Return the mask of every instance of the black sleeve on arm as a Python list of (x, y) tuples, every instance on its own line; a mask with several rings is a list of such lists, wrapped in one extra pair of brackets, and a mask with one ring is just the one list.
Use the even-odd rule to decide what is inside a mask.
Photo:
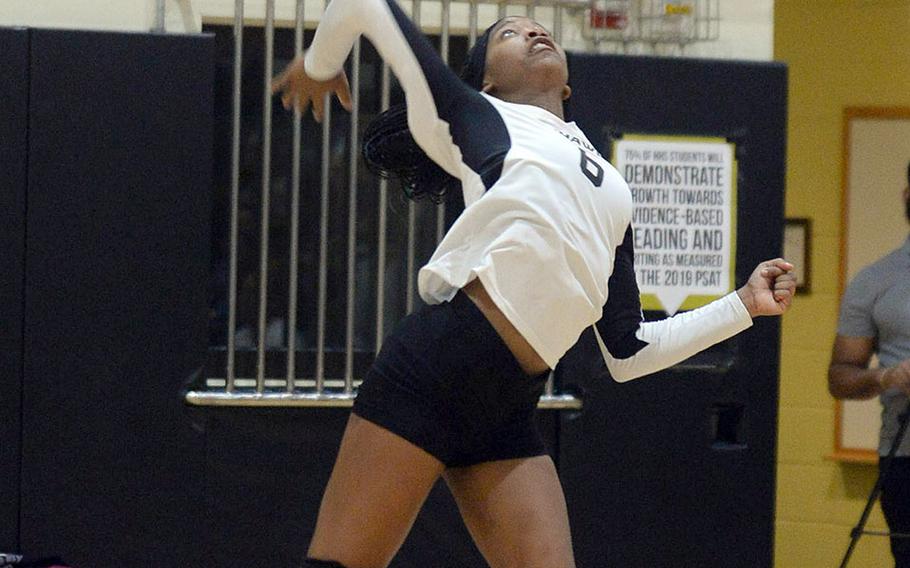
[(426, 37), (403, 12), (395, 0), (385, 0), (417, 59), (435, 101), (439, 118), (449, 124), (452, 140), (461, 152), (463, 161), (469, 168), (481, 175), (487, 190), (499, 179), (504, 158), (511, 145), (509, 134), (501, 117), (494, 107), (477, 92), (463, 82), (439, 56)]
[(595, 335), (599, 341), (603, 358), (614, 380), (622, 382), (653, 373), (669, 367), (752, 326), (751, 316), (735, 291), (694, 310), (683, 312), (661, 320), (644, 322), (641, 312), (638, 287), (635, 279), (634, 262), (633, 229), (628, 227), (622, 244), (617, 248), (613, 273), (608, 283), (609, 294), (601, 320), (595, 324)]
[(608, 300), (603, 309), (603, 316), (596, 324), (596, 329), (609, 352), (617, 359), (626, 359), (636, 354), (649, 344), (635, 336), (643, 320), (641, 309), (639, 289), (636, 282), (634, 266), (633, 232), (631, 225), (627, 229), (622, 243), (616, 249), (613, 272), (608, 282)]
[(480, 177), (487, 189), (500, 177), (503, 159), (512, 144), (504, 121), (492, 104), (462, 81), (441, 59), (425, 36), (408, 18), (394, 0), (332, 0), (324, 13), (306, 58), (306, 71), (316, 79), (332, 78), (341, 70), (354, 42), (362, 34), (370, 40), (394, 72), (406, 94), (409, 126), (414, 139), (430, 158), (446, 171), (464, 182), (462, 164)]

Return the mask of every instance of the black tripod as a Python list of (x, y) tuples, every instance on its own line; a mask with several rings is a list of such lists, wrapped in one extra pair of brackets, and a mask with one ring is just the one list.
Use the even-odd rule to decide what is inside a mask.
[(851, 541), (839, 568), (845, 568), (861, 535), (866, 534), (881, 536), (889, 536), (893, 538), (910, 538), (910, 534), (905, 534), (876, 531), (865, 531), (865, 525), (873, 507), (882, 490), (883, 482), (890, 468), (892, 460), (904, 437), (905, 432), (910, 421), (910, 405), (899, 415), (899, 428), (888, 454), (882, 460), (878, 477), (857, 525), (851, 532)]

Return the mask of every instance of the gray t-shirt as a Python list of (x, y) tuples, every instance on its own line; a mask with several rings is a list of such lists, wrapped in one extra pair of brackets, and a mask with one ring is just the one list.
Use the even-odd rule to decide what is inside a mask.
[[(882, 367), (893, 366), (910, 357), (910, 237), (902, 246), (864, 269), (853, 279), (846, 291), (841, 306), (837, 333), (842, 336), (874, 338), (876, 342), (875, 350)], [(883, 407), (879, 452), (883, 456), (889, 452), (898, 428), (898, 416), (907, 407), (907, 397), (897, 389), (889, 389), (881, 394), (880, 399)], [(910, 456), (910, 432), (907, 432), (896, 455)]]

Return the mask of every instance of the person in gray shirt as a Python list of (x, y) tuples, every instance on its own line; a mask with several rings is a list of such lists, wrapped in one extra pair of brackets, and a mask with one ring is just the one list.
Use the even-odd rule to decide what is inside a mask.
[[(902, 246), (862, 270), (850, 283), (842, 299), (837, 331), (828, 372), (828, 384), (831, 395), (839, 399), (868, 399), (878, 395), (883, 407), (879, 449), (880, 456), (888, 455), (898, 430), (899, 416), (907, 407), (910, 390), (910, 236)], [(883, 482), (881, 505), (891, 533), (910, 533), (910, 434), (902, 440)], [(898, 568), (910, 568), (910, 538), (891, 538), (891, 549)], [(902, 192), (907, 218), (910, 223), (910, 164), (908, 164), (908, 184)], [(879, 367), (870, 368), (869, 364), (873, 354), (878, 357)]]

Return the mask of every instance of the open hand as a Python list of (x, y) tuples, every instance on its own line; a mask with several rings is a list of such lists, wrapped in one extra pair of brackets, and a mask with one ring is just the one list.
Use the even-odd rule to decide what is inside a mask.
[(303, 56), (298, 56), (286, 67), (284, 71), (272, 80), (271, 89), (273, 94), (281, 91), (282, 102), (285, 109), (290, 110), (295, 105), (303, 115), (312, 101), (314, 119), (320, 123), (324, 114), (324, 102), (326, 93), (334, 93), (344, 108), (350, 111), (352, 107), (350, 88), (347, 78), (343, 70), (331, 80), (319, 81), (308, 76), (305, 70)]
[(760, 263), (755, 269), (744, 286), (736, 291), (752, 317), (783, 314), (791, 304), (796, 290), (796, 278), (792, 271), (795, 266), (783, 259), (779, 258)]

